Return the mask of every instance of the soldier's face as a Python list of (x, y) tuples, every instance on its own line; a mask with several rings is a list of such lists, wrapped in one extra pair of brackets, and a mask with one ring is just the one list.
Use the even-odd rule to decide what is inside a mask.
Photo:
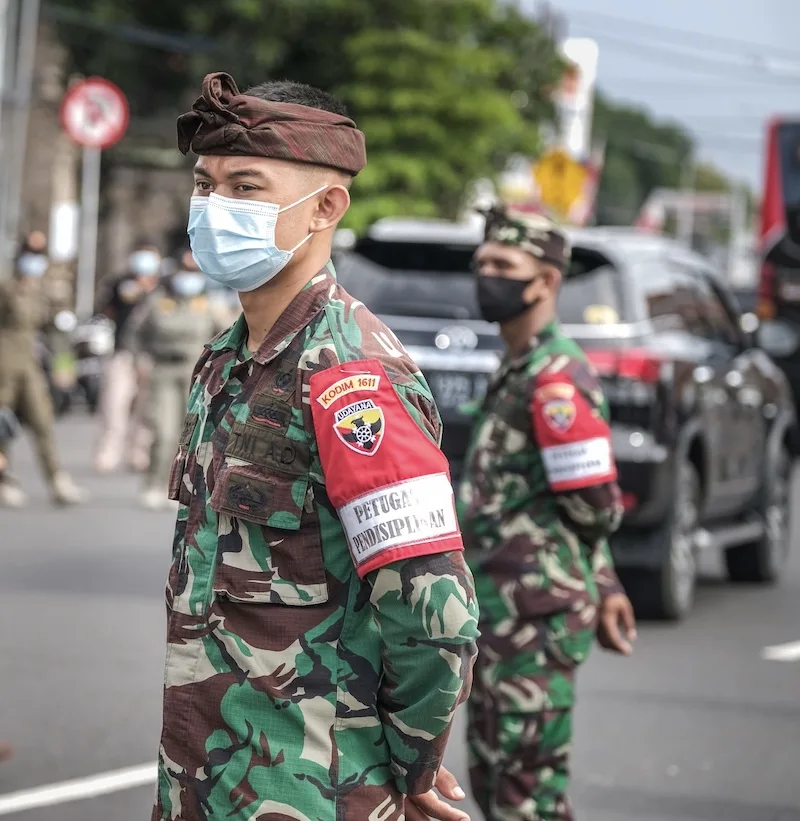
[(495, 242), (486, 242), (477, 249), (473, 259), (474, 268), (479, 276), (496, 277), (520, 281), (526, 281), (530, 283), (523, 293), (523, 300), (527, 303), (541, 302), (556, 296), (560, 282), (560, 275), (556, 269), (537, 260), (529, 253), (516, 246)]
[[(194, 169), (195, 182), (193, 196), (207, 196), (212, 193), (233, 199), (251, 200), (276, 204), (281, 208), (293, 207), (279, 214), (275, 233), (277, 247), (283, 249), (293, 248), (311, 233), (327, 228), (325, 221), (333, 210), (337, 215), (337, 222), (349, 204), (349, 194), (341, 184), (342, 178), (336, 171), (289, 161), (259, 157), (199, 156)], [(325, 185), (325, 190), (296, 205), (298, 201)], [(335, 201), (331, 207), (329, 200)]]
[(479, 276), (498, 277), (522, 281), (531, 279), (537, 274), (537, 267), (536, 262), (530, 254), (515, 246), (494, 242), (488, 242), (481, 245), (475, 253), (473, 263)]

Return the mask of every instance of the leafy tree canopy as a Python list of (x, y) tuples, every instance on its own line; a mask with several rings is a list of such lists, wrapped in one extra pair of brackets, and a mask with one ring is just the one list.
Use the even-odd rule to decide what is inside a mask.
[[(133, 116), (183, 109), (196, 93), (201, 77), (210, 70), (228, 70), (243, 87), (271, 78), (289, 78), (330, 90), (342, 98), (367, 137), (369, 164), (356, 181), (349, 226), (359, 229), (378, 217), (397, 214), (455, 216), (467, 185), (477, 177), (494, 176), (514, 153), (535, 154), (539, 149), (539, 125), (553, 114), (545, 91), (556, 83), (563, 69), (553, 44), (539, 26), (503, 0), (241, 0), (61, 0), (72, 10), (56, 16), (78, 71), (102, 74), (120, 85), (131, 98)], [(147, 33), (136, 27), (179, 33), (171, 48), (145, 42)]]

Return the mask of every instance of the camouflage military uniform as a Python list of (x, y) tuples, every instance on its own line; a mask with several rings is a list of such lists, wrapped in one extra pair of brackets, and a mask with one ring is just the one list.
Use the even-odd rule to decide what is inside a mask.
[(478, 630), (472, 580), (463, 558), (446, 463), (436, 444), (441, 424), (426, 383), (389, 330), (336, 284), (331, 267), (315, 277), (288, 307), (255, 354), (246, 350), (247, 328), (243, 318), (209, 345), (197, 365), (183, 432), (170, 481), (170, 496), (181, 503), (167, 588), (168, 634), (163, 724), (155, 821), (226, 819), (272, 821), (400, 821), (404, 796), (429, 790), (439, 766), (455, 708), (468, 696)]
[(607, 408), (598, 384), (579, 347), (551, 323), (534, 339), (528, 352), (503, 362), (478, 413), (459, 497), (459, 516), (481, 611), (479, 653), (469, 711), (469, 741), (473, 790), (486, 818), (495, 821), (562, 821), (573, 817), (566, 797), (575, 671), (586, 658), (594, 639), (601, 596), (621, 591), (610, 558), (606, 536), (619, 524), (621, 509), (607, 423)]

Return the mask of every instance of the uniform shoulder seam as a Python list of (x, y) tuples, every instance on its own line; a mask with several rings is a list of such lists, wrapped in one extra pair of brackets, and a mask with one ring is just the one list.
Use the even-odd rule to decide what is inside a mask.
[(327, 324), (327, 331), (333, 344), (338, 363), (343, 364), (349, 360), (341, 344), (341, 341), (333, 331), (335, 324), (332, 320), (331, 313), (334, 309), (333, 304), (329, 301), (325, 304), (320, 321), (325, 321)]

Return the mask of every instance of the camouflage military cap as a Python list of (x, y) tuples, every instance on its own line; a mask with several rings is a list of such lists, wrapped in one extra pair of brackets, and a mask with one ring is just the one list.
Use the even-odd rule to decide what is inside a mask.
[(541, 213), (523, 212), (501, 202), (482, 212), (486, 219), (484, 242), (497, 242), (518, 246), (538, 259), (553, 265), (563, 272), (566, 268), (570, 258), (570, 247), (565, 233), (553, 220)]
[(354, 176), (366, 165), (365, 136), (348, 117), (308, 106), (263, 100), (240, 92), (234, 79), (228, 73), (216, 72), (205, 76), (201, 97), (196, 100), (191, 111), (180, 116), (177, 121), (178, 147), (185, 155), (190, 149), (197, 154), (259, 156), (332, 167)]

